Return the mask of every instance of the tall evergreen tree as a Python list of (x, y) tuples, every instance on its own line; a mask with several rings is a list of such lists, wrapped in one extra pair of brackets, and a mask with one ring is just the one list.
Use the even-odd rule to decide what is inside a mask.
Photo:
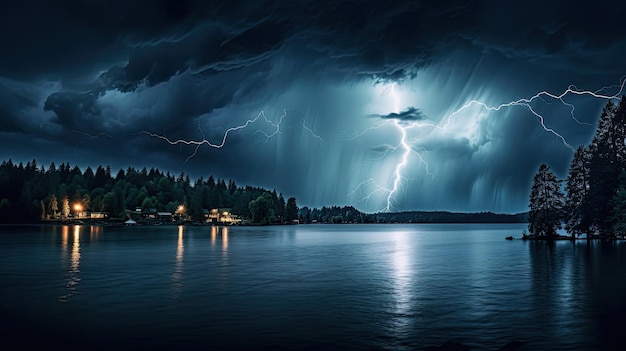
[(276, 202), (276, 214), (279, 220), (282, 222), (286, 216), (285, 213), (286, 202), (282, 193), (280, 193), (278, 198)]
[(296, 199), (295, 197), (291, 197), (287, 200), (285, 212), (286, 212), (286, 221), (291, 222), (298, 219), (298, 208), (297, 204)]
[(621, 102), (619, 109), (610, 100), (605, 106), (598, 121), (596, 133), (590, 146), (591, 154), (590, 166), (589, 203), (592, 215), (592, 224), (600, 235), (605, 238), (610, 238), (613, 234), (612, 230), (614, 225), (613, 221), (611, 201), (617, 192), (619, 185), (619, 176), (623, 168), (624, 152), (624, 129), (616, 119), (623, 114), (622, 109), (625, 105)]
[(580, 145), (575, 152), (571, 162), (565, 188), (566, 192), (565, 205), (565, 229), (574, 237), (583, 234), (590, 234), (590, 230), (592, 215), (588, 204), (589, 200), (588, 192), (589, 188), (589, 172), (590, 154), (589, 150)]
[(530, 209), (529, 214), (529, 232), (539, 237), (554, 238), (556, 235), (556, 230), (561, 229), (562, 210), (564, 205), (564, 197), (560, 189), (560, 182), (546, 164), (542, 164), (534, 177), (530, 195), (530, 200), (529, 205)]
[(613, 229), (612, 233), (616, 235), (621, 235), (622, 237), (626, 235), (626, 170), (621, 172), (620, 179), (618, 189), (615, 195), (612, 199), (610, 204), (611, 208), (611, 217), (610, 219), (613, 225)]

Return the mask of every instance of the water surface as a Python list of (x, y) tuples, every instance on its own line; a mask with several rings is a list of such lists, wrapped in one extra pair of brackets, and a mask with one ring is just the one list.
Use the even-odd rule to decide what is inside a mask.
[(587, 350), (620, 349), (626, 324), (626, 252), (623, 244), (505, 241), (506, 235), (520, 236), (524, 224), (314, 225), (255, 227), (165, 226), (120, 228), (88, 226), (0, 226), (0, 311), (5, 339), (31, 345), (66, 346), (72, 348), (145, 348), (303, 350), (419, 350), (451, 340), (470, 346), (474, 350), (495, 350), (514, 340), (523, 342), (522, 350)]

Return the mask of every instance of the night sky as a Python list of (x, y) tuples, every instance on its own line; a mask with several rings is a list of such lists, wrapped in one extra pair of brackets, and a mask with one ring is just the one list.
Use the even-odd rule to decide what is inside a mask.
[(80, 167), (110, 165), (111, 169), (153, 167), (176, 174), (233, 179), (240, 185), (262, 186), (297, 198), (299, 206), (352, 205), (365, 212), (415, 210), (488, 211), (510, 213), (527, 211), (530, 180), (540, 164), (545, 162), (561, 179), (566, 176), (573, 148), (590, 142), (605, 98), (569, 93), (560, 100), (543, 95), (527, 103), (499, 106), (546, 91), (558, 95), (571, 88), (618, 96), (626, 67), (626, 6), (619, 2), (526, 1), (517, 3), (502, 1), (191, 1), (119, 1), (105, 0), (27, 1), (0, 2), (0, 159), (26, 163), (34, 158), (42, 165), (67, 162)]

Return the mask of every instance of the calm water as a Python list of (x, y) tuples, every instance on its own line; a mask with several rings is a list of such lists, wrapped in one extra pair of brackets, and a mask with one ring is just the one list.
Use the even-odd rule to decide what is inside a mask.
[(474, 350), (495, 350), (516, 339), (524, 343), (522, 350), (590, 350), (619, 349), (626, 341), (626, 244), (548, 243), (503, 240), (508, 235), (519, 236), (525, 225), (302, 225), (271, 227), (184, 227), (168, 226), (121, 228), (78, 226), (0, 226), (0, 313), (4, 341), (72, 348), (142, 348), (304, 350), (418, 350), (452, 340), (469, 346)]

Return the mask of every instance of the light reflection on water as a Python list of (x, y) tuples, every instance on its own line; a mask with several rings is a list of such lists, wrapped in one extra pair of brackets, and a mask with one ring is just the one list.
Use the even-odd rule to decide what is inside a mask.
[[(80, 246), (80, 236), (82, 228), (81, 226), (73, 226), (72, 247), (69, 265), (69, 269), (66, 275), (67, 279), (66, 285), (67, 289), (66, 293), (57, 299), (61, 302), (67, 302), (70, 297), (75, 294), (80, 293), (78, 290), (78, 286), (81, 279), (79, 275), (80, 271), (80, 261), (81, 257)], [(64, 225), (62, 228), (62, 260), (66, 260), (66, 255), (68, 242), (69, 226)]]
[(394, 301), (394, 307), (391, 328), (390, 332), (401, 336), (410, 333), (414, 319), (412, 317), (412, 310), (415, 299), (413, 295), (414, 289), (414, 274), (411, 253), (411, 248), (410, 233), (404, 232), (392, 233), (393, 246), (393, 250), (391, 254), (392, 280), (392, 285)]
[(3, 227), (0, 233), (0, 290), (0, 315), (13, 322), (8, 333), (28, 328), (52, 345), (63, 345), (69, 340), (84, 348), (124, 345), (132, 348), (267, 349), (418, 350), (453, 340), (472, 346), (472, 350), (495, 350), (515, 339), (525, 343), (523, 350), (564, 349), (610, 349), (613, 344), (624, 346), (620, 330), (625, 329), (626, 301), (626, 254), (621, 243), (610, 245), (561, 242), (553, 244), (504, 240), (505, 236), (521, 232), (523, 225), (305, 225), (284, 227), (176, 227), (172, 226), (121, 228), (77, 226), (23, 228)]
[(184, 245), (183, 240), (184, 226), (180, 225), (178, 227), (178, 237), (176, 249), (176, 256), (174, 273), (172, 275), (172, 299), (176, 299), (181, 292), (183, 285), (183, 265)]

